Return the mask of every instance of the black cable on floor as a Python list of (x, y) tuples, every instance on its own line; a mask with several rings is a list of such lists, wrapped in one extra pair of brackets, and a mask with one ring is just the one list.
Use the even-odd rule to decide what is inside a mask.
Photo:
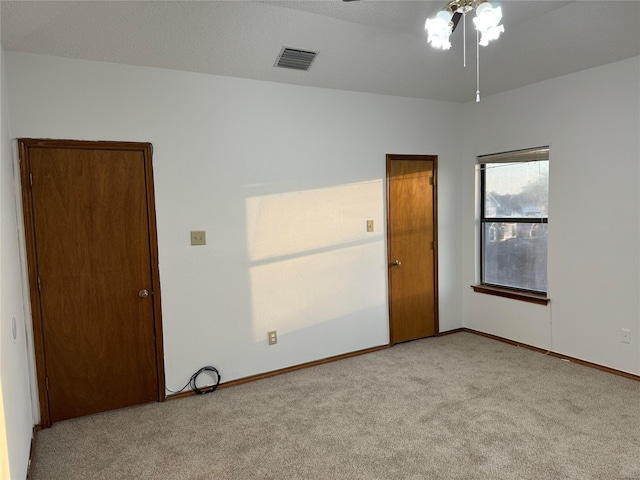
[[(185, 390), (187, 386), (191, 386), (192, 391), (200, 395), (205, 394), (211, 393), (217, 389), (221, 380), (221, 376), (216, 368), (211, 366), (205, 366), (193, 374), (190, 379), (188, 383), (178, 391), (174, 391), (167, 388), (168, 391), (174, 393), (179, 393)], [(210, 372), (215, 374), (216, 381), (215, 384), (206, 389), (203, 390), (197, 387), (196, 382), (197, 377), (204, 372)]]
[[(220, 382), (221, 377), (217, 369), (211, 366), (205, 366), (193, 374), (189, 382), (193, 391), (198, 394), (206, 394), (211, 393), (216, 390)], [(204, 372), (211, 372), (215, 374), (216, 381), (214, 385), (204, 390), (199, 389), (196, 384), (196, 380), (199, 375)]]

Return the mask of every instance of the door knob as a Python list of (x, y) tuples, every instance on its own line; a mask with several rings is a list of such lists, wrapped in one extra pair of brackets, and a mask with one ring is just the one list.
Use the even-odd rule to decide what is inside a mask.
[(392, 265), (392, 266), (397, 267), (398, 267), (402, 264), (401, 263), (399, 260), (395, 260)]
[(140, 298), (145, 298), (149, 296), (149, 291), (145, 289), (141, 290), (140, 290), (138, 294)]

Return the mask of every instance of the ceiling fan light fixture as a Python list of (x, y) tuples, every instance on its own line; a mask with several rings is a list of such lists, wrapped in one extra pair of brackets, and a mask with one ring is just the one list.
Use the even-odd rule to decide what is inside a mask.
[(504, 25), (498, 25), (500, 26), (491, 27), (481, 33), (481, 39), (479, 45), (483, 46), (487, 46), (490, 42), (499, 38), (500, 34), (504, 32)]
[(482, 37), (479, 43), (480, 45), (485, 46), (491, 41), (496, 40), (504, 30), (504, 26), (499, 24), (502, 18), (502, 11), (500, 6), (494, 6), (488, 2), (486, 2), (479, 5), (476, 10), (476, 16), (473, 20), (477, 30), (481, 33)]
[(476, 30), (476, 102), (480, 102), (479, 69), (479, 46), (487, 46), (490, 42), (499, 38), (500, 34), (504, 32), (504, 26), (500, 24), (502, 17), (502, 11), (501, 7), (486, 0), (450, 0), (443, 10), (439, 11), (434, 18), (426, 19), (425, 28), (428, 32), (427, 41), (435, 48), (446, 50), (450, 49), (451, 45), (449, 37), (462, 17), (464, 34), (463, 45), (464, 66), (466, 66), (466, 37), (465, 20), (468, 13), (475, 11), (475, 16), (473, 20)]
[(442, 10), (432, 19), (427, 19), (425, 23), (425, 28), (428, 32), (428, 36), (427, 41), (435, 48), (440, 48), (447, 51), (451, 46), (449, 39), (452, 32), (453, 25), (451, 21), (452, 17), (452, 13), (448, 10)]

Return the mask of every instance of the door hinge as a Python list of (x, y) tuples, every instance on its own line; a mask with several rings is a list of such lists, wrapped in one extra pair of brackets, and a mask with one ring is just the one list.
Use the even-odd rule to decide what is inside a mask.
[(435, 248), (435, 242), (433, 241), (432, 240), (430, 246), (431, 250), (434, 250)]
[(429, 185), (434, 185), (434, 178), (435, 177), (431, 176), (427, 178), (429, 178)]
[(32, 188), (33, 184), (33, 175), (30, 171), (29, 176), (29, 184)]
[(39, 275), (37, 279), (38, 287), (38, 291), (41, 291), (41, 281)]
[(48, 377), (45, 377), (46, 390), (48, 391), (49, 389), (49, 382)]

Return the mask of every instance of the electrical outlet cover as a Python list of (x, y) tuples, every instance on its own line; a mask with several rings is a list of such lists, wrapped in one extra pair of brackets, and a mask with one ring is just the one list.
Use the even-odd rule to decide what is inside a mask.
[(190, 232), (191, 240), (191, 245), (206, 245), (206, 231), (192, 231)]
[(628, 329), (621, 329), (621, 342), (624, 343), (628, 344), (631, 343), (630, 337), (631, 333), (632, 332)]

